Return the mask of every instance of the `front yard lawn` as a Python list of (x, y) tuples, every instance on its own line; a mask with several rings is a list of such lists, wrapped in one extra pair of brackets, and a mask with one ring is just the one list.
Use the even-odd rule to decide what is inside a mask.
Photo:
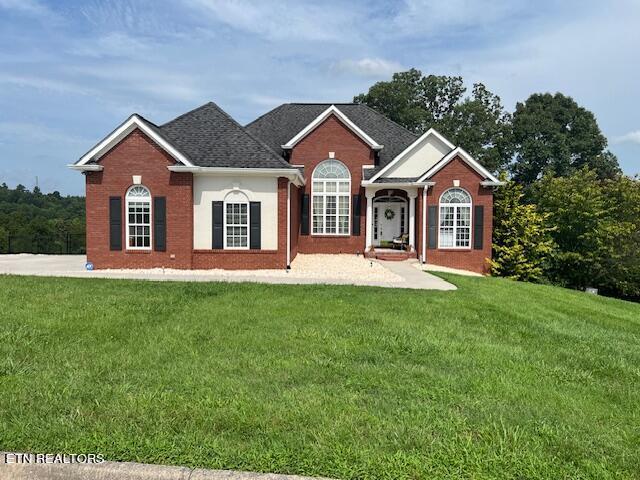
[(101, 453), (108, 459), (349, 478), (637, 478), (640, 471), (640, 305), (560, 289), (493, 279), (444, 276), (460, 288), (452, 293), (336, 286), (177, 283), (0, 276), (0, 451)]

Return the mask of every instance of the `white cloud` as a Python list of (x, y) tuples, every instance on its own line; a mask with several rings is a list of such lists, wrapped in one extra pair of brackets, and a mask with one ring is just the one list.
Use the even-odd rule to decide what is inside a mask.
[(48, 78), (39, 77), (34, 75), (12, 75), (0, 74), (0, 84), (6, 84), (24, 88), (24, 87), (53, 92), (60, 94), (89, 95), (98, 95), (97, 91), (80, 85), (76, 83), (55, 79), (50, 77)]
[(215, 19), (233, 28), (262, 36), (272, 40), (292, 39), (324, 41), (329, 40), (338, 40), (343, 42), (353, 37), (356, 30), (354, 26), (359, 16), (355, 5), (345, 2), (345, 6), (321, 4), (304, 4), (298, 1), (290, 0), (275, 2), (256, 0), (233, 0), (229, 1), (209, 0), (185, 0), (187, 4), (210, 15)]
[(108, 65), (108, 68), (96, 68), (85, 66), (79, 66), (67, 67), (68, 71), (83, 78), (84, 83), (93, 83), (97, 80), (104, 84), (109, 84), (111, 93), (122, 91), (129, 96), (135, 94), (163, 100), (192, 101), (202, 100), (203, 91), (199, 86), (197, 76), (179, 73), (153, 65), (149, 65), (127, 62), (121, 63)]
[(614, 143), (633, 143), (640, 144), (640, 130), (636, 130), (627, 133), (621, 136), (617, 137), (614, 138)]
[(47, 16), (52, 14), (48, 7), (36, 0), (0, 0), (0, 8), (11, 10), (25, 14), (37, 16)]
[(261, 107), (267, 107), (271, 108), (288, 102), (288, 99), (274, 96), (258, 94), (250, 94), (245, 96), (245, 99), (252, 103)]
[(131, 58), (142, 55), (148, 54), (152, 49), (151, 45), (138, 38), (122, 32), (112, 32), (100, 37), (93, 41), (89, 40), (78, 46), (74, 46), (69, 52), (73, 54), (90, 57), (102, 57), (109, 56), (125, 58)]
[(373, 77), (382, 77), (389, 76), (396, 72), (404, 70), (403, 66), (397, 62), (387, 60), (380, 58), (364, 58), (357, 60), (351, 59), (347, 59), (336, 62), (332, 67), (334, 70), (342, 72), (353, 73), (359, 75)]
[(473, 0), (405, 0), (404, 4), (393, 19), (392, 24), (399, 34), (419, 34), (423, 36), (430, 36), (451, 28), (457, 28), (469, 26), (478, 27), (489, 24), (495, 24), (521, 10), (528, 3), (521, 0), (485, 0), (481, 1)]
[(74, 146), (86, 146), (92, 144), (90, 139), (72, 136), (67, 132), (38, 124), (25, 122), (0, 122), (0, 138), (3, 144), (7, 144), (27, 141), (32, 144), (35, 143), (39, 144), (58, 145), (62, 144)]

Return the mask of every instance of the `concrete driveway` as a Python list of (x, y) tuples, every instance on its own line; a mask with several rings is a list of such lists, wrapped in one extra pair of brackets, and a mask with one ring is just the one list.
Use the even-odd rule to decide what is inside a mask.
[(132, 279), (162, 281), (203, 281), (250, 282), (284, 284), (344, 284), (364, 286), (437, 290), (456, 290), (455, 286), (429, 273), (421, 271), (415, 267), (416, 260), (409, 260), (401, 262), (386, 262), (366, 259), (352, 255), (299, 255), (292, 263), (292, 270), (183, 270), (165, 269), (99, 270), (89, 271), (85, 269), (86, 257), (82, 255), (48, 255), (16, 254), (14, 255), (0, 255), (0, 274), (27, 275), (63, 277)]

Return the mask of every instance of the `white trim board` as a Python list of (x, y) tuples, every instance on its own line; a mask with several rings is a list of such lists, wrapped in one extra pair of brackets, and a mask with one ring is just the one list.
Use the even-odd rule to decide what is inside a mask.
[(407, 147), (400, 153), (388, 164), (372, 177), (369, 181), (374, 181), (377, 179), (408, 155), (412, 153), (424, 140), (430, 136), (434, 136), (436, 138), (451, 150), (455, 149), (455, 145), (453, 144), (442, 135), (431, 127), (429, 130), (422, 135), (415, 141)]
[(363, 131), (342, 112), (334, 105), (331, 105), (303, 129), (285, 144), (281, 146), (284, 149), (292, 149), (295, 145), (309, 134), (330, 116), (334, 115), (351, 130), (374, 150), (381, 150), (384, 146), (379, 144)]
[(103, 154), (107, 152), (130, 133), (137, 128), (141, 130), (175, 159), (179, 162), (187, 166), (193, 166), (193, 164), (179, 151), (172, 145), (158, 134), (154, 129), (150, 127), (144, 119), (137, 114), (133, 114), (110, 134), (79, 159), (73, 166), (77, 167), (85, 165), (89, 162), (98, 160)]
[(173, 172), (185, 172), (206, 175), (246, 176), (263, 177), (284, 177), (290, 179), (297, 186), (305, 185), (305, 181), (299, 170), (294, 168), (244, 168), (222, 167), (205, 167), (195, 166), (171, 165), (166, 168)]
[(442, 159), (422, 176), (418, 180), (418, 182), (422, 182), (431, 177), (458, 156), (484, 178), (489, 180), (489, 181), (497, 184), (501, 184), (499, 180), (471, 156), (470, 154), (460, 147), (457, 147)]
[(84, 172), (98, 171), (102, 171), (104, 168), (102, 165), (94, 164), (79, 165), (73, 164), (68, 164), (67, 167), (73, 170)]

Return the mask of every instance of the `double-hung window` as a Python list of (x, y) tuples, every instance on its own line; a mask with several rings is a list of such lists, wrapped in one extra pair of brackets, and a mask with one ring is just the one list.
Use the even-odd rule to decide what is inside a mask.
[(440, 198), (439, 219), (439, 248), (470, 248), (471, 232), (471, 196), (464, 190), (460, 188), (451, 188), (443, 193)]
[(149, 191), (146, 187), (139, 185), (135, 185), (128, 190), (126, 197), (127, 225), (127, 249), (132, 250), (151, 250), (151, 196)]
[(351, 182), (349, 170), (344, 164), (336, 160), (331, 159), (320, 163), (313, 172), (312, 179), (312, 233), (318, 235), (349, 235), (350, 229), (350, 200)]
[(225, 199), (224, 206), (224, 248), (235, 249), (249, 249), (249, 200), (243, 192), (235, 191), (228, 194)]

